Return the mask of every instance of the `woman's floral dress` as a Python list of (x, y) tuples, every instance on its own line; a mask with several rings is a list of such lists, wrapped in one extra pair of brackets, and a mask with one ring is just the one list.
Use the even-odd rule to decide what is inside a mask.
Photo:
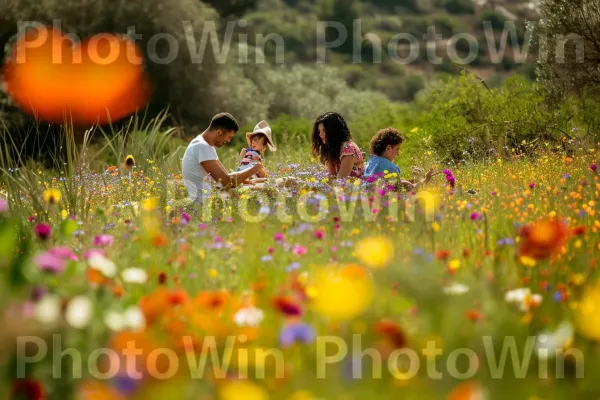
[(340, 155), (340, 162), (335, 166), (335, 170), (336, 174), (339, 172), (341, 161), (344, 156), (351, 156), (355, 157), (358, 161), (354, 164), (351, 172), (350, 177), (362, 178), (364, 171), (364, 160), (363, 155), (359, 147), (352, 141), (347, 141), (342, 144)]

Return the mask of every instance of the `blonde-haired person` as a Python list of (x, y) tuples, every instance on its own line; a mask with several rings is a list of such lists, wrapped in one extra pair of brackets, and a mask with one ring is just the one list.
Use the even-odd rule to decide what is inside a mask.
[[(267, 148), (271, 151), (276, 151), (276, 147), (273, 140), (271, 128), (267, 122), (263, 120), (257, 124), (251, 132), (246, 133), (246, 136), (248, 147), (243, 148), (240, 153), (240, 159), (237, 171), (243, 171), (258, 163), (263, 163), (264, 159), (264, 154)], [(252, 178), (259, 178), (263, 179), (267, 177), (267, 171), (263, 168)]]

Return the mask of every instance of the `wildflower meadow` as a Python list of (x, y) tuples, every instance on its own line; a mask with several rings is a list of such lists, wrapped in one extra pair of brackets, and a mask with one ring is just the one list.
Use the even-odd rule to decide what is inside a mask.
[[(441, 171), (429, 184), (413, 192), (391, 191), (385, 175), (377, 186), (350, 179), (332, 186), (316, 163), (299, 152), (286, 152), (268, 160), (273, 180), (293, 176), (295, 185), (267, 184), (259, 193), (237, 189), (217, 198), (210, 214), (186, 202), (177, 168), (181, 148), (155, 156), (149, 143), (117, 135), (102, 148), (74, 146), (64, 170), (43, 168), (32, 164), (11, 168), (8, 152), (3, 153), (5, 183), (0, 200), (1, 304), (3, 311), (3, 398), (44, 399), (290, 399), (439, 398), (456, 399), (597, 397), (600, 284), (596, 271), (600, 246), (596, 208), (600, 192), (596, 147), (574, 145), (567, 156), (562, 146), (541, 146), (534, 155), (499, 156), (484, 163), (441, 164), (430, 151), (417, 161)], [(112, 152), (119, 163), (112, 165), (101, 160), (101, 151)]]

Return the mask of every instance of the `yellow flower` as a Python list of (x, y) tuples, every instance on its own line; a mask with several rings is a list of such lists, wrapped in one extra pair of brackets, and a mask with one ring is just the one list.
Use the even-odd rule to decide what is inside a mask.
[(534, 258), (527, 256), (521, 256), (519, 259), (520, 262), (524, 265), (529, 267), (533, 267), (536, 265), (536, 261)]
[(61, 192), (58, 189), (50, 188), (43, 192), (43, 199), (46, 203), (51, 204), (57, 204), (61, 201), (62, 196)]
[(439, 232), (441, 228), (439, 224), (440, 223), (435, 222), (434, 221), (431, 225), (433, 231), (435, 232)]
[(145, 211), (151, 211), (155, 210), (158, 206), (158, 198), (154, 197), (150, 198), (149, 198), (142, 201), (142, 209)]
[(313, 303), (314, 310), (319, 314), (325, 317), (335, 320), (346, 320), (351, 319), (361, 314), (371, 303), (374, 293), (374, 286), (371, 278), (367, 271), (363, 267), (356, 265), (348, 265), (338, 268), (331, 266), (322, 269), (317, 272), (315, 284), (316, 294)]
[(64, 208), (61, 212), (61, 217), (62, 219), (66, 219), (68, 217), (68, 213)]
[(455, 271), (459, 269), (461, 264), (459, 259), (454, 259), (450, 261), (449, 260), (448, 267), (451, 271)]
[(224, 400), (265, 400), (269, 399), (269, 395), (263, 388), (252, 382), (247, 380), (236, 380), (225, 383), (219, 390), (219, 399)]
[(416, 127), (412, 129), (411, 128), (410, 133), (416, 133), (420, 130), (418, 129), (420, 128)]
[(313, 400), (317, 398), (310, 393), (311, 392), (305, 391), (298, 391), (294, 393), (287, 399), (290, 400)]
[(218, 273), (216, 269), (212, 268), (213, 269), (209, 269), (208, 273), (210, 277), (214, 279), (215, 278), (217, 277)]
[(134, 159), (133, 155), (128, 155), (125, 159), (125, 164), (127, 167), (131, 167), (135, 166), (136, 162), (135, 161), (135, 157)]
[(575, 312), (575, 321), (578, 332), (583, 336), (594, 341), (600, 341), (600, 280), (587, 287)]
[(368, 266), (374, 268), (378, 269), (386, 267), (390, 262), (394, 255), (394, 247), (391, 240), (382, 236), (377, 237), (372, 237), (366, 238), (357, 243), (355, 250), (358, 259)]

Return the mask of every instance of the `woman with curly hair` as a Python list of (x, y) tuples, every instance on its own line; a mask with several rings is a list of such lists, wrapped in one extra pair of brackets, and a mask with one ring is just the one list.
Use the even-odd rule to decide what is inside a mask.
[(328, 112), (319, 116), (315, 121), (312, 134), (312, 151), (314, 156), (318, 158), (323, 165), (327, 166), (330, 175), (339, 178), (343, 178), (352, 177), (361, 178), (364, 172), (364, 161), (362, 153), (359, 148), (352, 140), (352, 136), (345, 121), (342, 116), (334, 112)]

